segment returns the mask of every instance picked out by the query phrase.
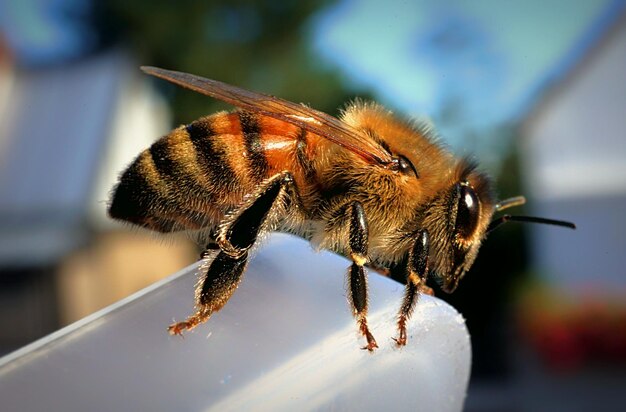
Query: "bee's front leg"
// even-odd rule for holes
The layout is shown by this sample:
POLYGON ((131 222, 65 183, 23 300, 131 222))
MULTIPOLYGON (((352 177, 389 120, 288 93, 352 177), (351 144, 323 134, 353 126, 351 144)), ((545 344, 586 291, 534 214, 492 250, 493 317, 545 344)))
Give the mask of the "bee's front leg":
POLYGON ((420 230, 417 234, 414 244, 409 254, 406 267, 402 268, 406 274, 406 286, 404 298, 398 316, 398 326, 399 334, 398 338, 394 338, 398 346, 406 346, 407 340, 406 323, 412 314, 419 294, 422 293, 433 295, 432 289, 426 285, 426 280, 428 272, 429 236, 427 230, 420 230))
POLYGON ((248 261, 248 252, 267 225, 267 221, 274 217, 285 205, 289 196, 298 197, 293 177, 286 172, 268 179, 251 198, 234 213, 230 215, 221 226, 217 238, 218 249, 214 243, 210 243, 202 255, 203 259, 215 254, 215 248, 219 251, 199 281, 196 290, 196 312, 184 321, 168 326, 169 333, 175 335, 182 335, 182 331, 189 330, 209 319, 211 314, 221 309, 231 297, 240 282, 248 261))
POLYGON ((349 299, 361 333, 366 337, 367 345, 362 348, 371 351, 378 347, 376 342, 368 327, 366 315, 368 306, 367 291, 367 280, 364 265, 367 264, 368 236, 368 227, 364 211, 362 205, 358 202, 353 202, 349 207, 349 247, 350 257, 353 262, 348 273, 349 295, 349 299))

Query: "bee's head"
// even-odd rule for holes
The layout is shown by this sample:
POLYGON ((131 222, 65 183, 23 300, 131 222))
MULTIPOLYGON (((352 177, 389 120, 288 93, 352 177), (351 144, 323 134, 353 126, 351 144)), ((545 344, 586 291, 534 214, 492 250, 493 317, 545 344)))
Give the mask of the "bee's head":
POLYGON ((530 216, 518 216, 504 215, 492 221, 495 212, 526 203, 524 197, 520 196, 504 200, 496 203, 492 191, 492 183, 487 176, 476 171, 470 163, 462 163, 458 169, 454 183, 434 198, 423 213, 422 225, 428 230, 430 236, 429 255, 431 272, 441 284, 442 290, 451 294, 457 287, 460 280, 471 267, 476 257, 482 241, 488 233, 507 221, 529 222, 556 225, 575 229, 575 225, 569 222, 530 216))
POLYGON ((447 270, 441 273, 442 289, 448 293, 452 293, 457 287, 460 280, 473 264, 494 212, 493 200, 490 189, 490 184, 485 176, 478 175, 474 185, 468 180, 457 182, 450 190, 448 197, 448 210, 449 222, 448 243, 447 270))
POLYGON ((452 184, 436 196, 426 209, 422 223, 429 233, 430 237, 430 251, 429 255, 431 272, 441 284, 443 290, 451 294, 456 288, 460 280, 473 264, 492 217, 495 209, 490 180, 487 176, 476 171, 473 165, 467 163, 460 166, 452 184))

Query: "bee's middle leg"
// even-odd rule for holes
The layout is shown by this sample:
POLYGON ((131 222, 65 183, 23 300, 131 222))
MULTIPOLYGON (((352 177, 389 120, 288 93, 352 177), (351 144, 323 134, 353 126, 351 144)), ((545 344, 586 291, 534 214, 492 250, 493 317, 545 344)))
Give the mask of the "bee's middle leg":
POLYGON ((367 263, 368 235, 368 229, 364 211, 362 205, 358 202, 353 202, 349 207, 349 247, 350 257, 353 262, 348 273, 349 295, 349 299, 361 333, 366 337, 367 345, 362 348, 371 351, 378 347, 375 339, 369 330, 367 319, 368 300, 367 295, 367 279, 364 267, 367 263))
MULTIPOLYGON (((196 312, 184 321, 173 324, 168 329, 170 334, 181 335, 183 331, 190 330, 209 319, 211 314, 221 309, 231 297, 239 284, 248 262, 248 251, 254 245, 260 232, 264 230, 267 221, 271 214, 276 210, 278 205, 284 202, 287 195, 298 196, 292 176, 288 173, 282 173, 267 180, 252 199, 241 207, 220 229, 217 238, 219 251, 208 267, 198 283, 196 291, 196 312)), ((209 244, 201 256, 205 258, 215 254, 215 244, 209 244)))

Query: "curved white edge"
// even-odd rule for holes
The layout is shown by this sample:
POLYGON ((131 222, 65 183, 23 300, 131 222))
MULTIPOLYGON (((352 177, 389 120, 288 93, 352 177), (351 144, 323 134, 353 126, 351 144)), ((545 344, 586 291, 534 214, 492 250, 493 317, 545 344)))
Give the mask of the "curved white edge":
POLYGON ((89 410, 251 410, 338 409, 380 410, 385 408, 434 410, 456 412, 462 410, 468 385, 471 361, 470 339, 463 317, 453 308, 437 298, 421 296, 408 326, 409 343, 400 349, 395 344, 397 312, 404 292, 402 285, 373 273, 369 275, 369 325, 380 347, 373 354, 360 349, 364 344, 346 301, 345 276, 350 263, 346 259, 326 252, 314 253, 306 241, 286 235, 272 235, 251 261, 244 279, 227 305, 207 322, 186 335, 184 339, 166 334, 166 326, 174 318, 179 320, 192 312, 195 264, 120 301, 2 358, 0 362, 0 396, 7 411, 52 410, 78 411, 89 405, 89 410))

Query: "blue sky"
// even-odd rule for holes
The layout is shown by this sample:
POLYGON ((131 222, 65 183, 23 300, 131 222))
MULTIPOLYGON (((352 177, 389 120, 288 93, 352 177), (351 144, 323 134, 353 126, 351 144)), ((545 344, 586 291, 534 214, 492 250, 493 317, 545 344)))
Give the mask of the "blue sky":
POLYGON ((19 58, 21 63, 32 66, 62 61, 68 58, 79 56, 85 51, 92 47, 95 39, 88 22, 80 18, 91 8, 91 0, 0 0, 0 29, 19 58))
POLYGON ((557 0, 529 0, 518 2, 472 1, 419 1, 389 0, 384 4, 374 0, 342 0, 320 14, 314 24, 313 35, 316 48, 328 64, 339 66, 354 84, 373 88, 380 100, 411 116, 421 115, 437 117, 450 104, 458 105, 456 116, 462 125, 461 129, 455 129, 455 125, 442 125, 454 144, 467 129, 482 130, 497 124, 519 119, 536 99, 549 81, 568 71, 584 53, 585 49, 597 39, 624 7, 626 2, 611 0, 579 1, 557 0))

